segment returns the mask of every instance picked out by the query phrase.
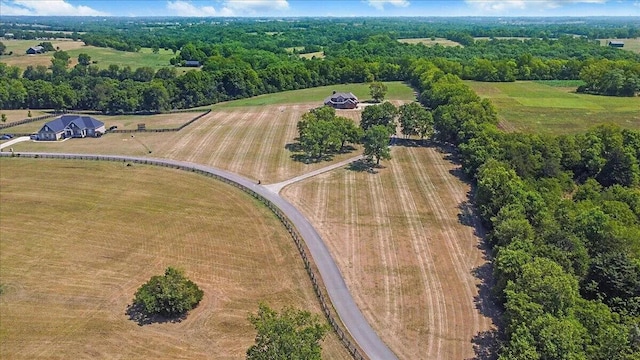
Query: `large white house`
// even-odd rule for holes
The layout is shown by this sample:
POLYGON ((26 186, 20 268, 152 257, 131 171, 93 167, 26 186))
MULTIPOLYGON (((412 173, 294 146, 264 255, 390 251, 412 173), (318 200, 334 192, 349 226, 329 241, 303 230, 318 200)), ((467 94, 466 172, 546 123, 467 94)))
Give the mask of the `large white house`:
POLYGON ((64 115, 46 123, 37 133, 38 140, 49 140, 53 141, 66 138, 74 137, 78 138, 89 137, 98 137, 105 133, 106 131, 104 123, 90 116, 76 115, 64 115))

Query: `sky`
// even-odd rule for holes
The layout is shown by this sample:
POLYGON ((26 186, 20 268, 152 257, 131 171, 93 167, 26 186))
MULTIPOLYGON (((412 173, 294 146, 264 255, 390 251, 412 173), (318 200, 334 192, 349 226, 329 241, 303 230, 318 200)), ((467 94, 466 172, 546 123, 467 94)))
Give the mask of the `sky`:
POLYGON ((2 16, 17 15, 46 16, 165 16, 207 17, 232 16, 264 17, 345 16, 508 16, 640 16, 640 0, 0 0, 0 22, 2 16))

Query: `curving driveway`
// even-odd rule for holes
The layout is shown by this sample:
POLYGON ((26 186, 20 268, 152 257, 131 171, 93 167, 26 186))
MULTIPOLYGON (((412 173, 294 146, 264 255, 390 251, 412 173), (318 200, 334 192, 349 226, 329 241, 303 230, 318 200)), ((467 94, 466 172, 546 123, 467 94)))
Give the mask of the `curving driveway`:
MULTIPOLYGON (((70 157, 79 156, 102 160, 115 161, 150 162, 157 165, 173 166, 194 169, 212 174, 234 182, 254 191, 277 206, 289 219, 293 223, 304 240, 318 269, 326 287, 327 292, 338 315, 348 331, 369 359, 391 360, 398 359, 395 355, 378 336, 364 317, 354 301, 335 262, 321 237, 305 216, 295 207, 272 190, 267 188, 239 175, 215 168, 203 165, 187 162, 167 159, 110 155, 88 154, 16 152, 15 156, 27 156, 70 157)), ((11 156, 11 153, 0 153, 0 156, 11 156)))

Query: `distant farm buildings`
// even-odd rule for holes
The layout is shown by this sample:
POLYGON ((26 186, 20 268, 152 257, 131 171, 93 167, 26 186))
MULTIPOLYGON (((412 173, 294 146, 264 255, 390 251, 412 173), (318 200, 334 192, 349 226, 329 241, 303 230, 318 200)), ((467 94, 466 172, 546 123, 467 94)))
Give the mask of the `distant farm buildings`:
POLYGON ((333 91, 335 92, 330 96, 325 99, 324 104, 328 106, 332 106, 333 108, 340 109, 353 109, 357 107, 359 102, 357 97, 351 92, 347 93, 337 92, 333 91))
POLYGON ((31 47, 26 50, 26 53, 29 54, 38 54, 45 53, 45 51, 44 47, 38 45, 38 46, 31 47))
POLYGON ((94 137, 98 137, 106 132, 104 123, 90 116, 76 115, 65 115, 48 122, 37 132, 37 140, 48 140, 53 141, 61 139, 75 137, 75 138, 94 137))
POLYGON ((612 40, 608 42, 608 46, 613 47, 619 48, 623 48, 624 46, 624 42, 622 41, 616 41, 612 40))

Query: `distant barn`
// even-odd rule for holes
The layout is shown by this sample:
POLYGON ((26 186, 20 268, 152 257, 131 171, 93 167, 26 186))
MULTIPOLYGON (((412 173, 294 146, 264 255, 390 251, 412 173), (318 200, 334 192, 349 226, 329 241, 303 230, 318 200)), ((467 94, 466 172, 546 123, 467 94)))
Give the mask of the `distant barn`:
POLYGON ((325 99, 324 104, 328 106, 331 106, 337 109, 353 109, 357 107, 359 102, 357 97, 351 92, 347 93, 338 92, 334 92, 333 94, 325 99))
POLYGON ((619 48, 623 48, 624 46, 624 42, 622 41, 613 41, 613 40, 608 42, 608 46, 613 47, 619 48))
POLYGON ((45 52, 45 49, 41 46, 35 46, 27 49, 26 52, 28 54, 40 54, 45 52))

